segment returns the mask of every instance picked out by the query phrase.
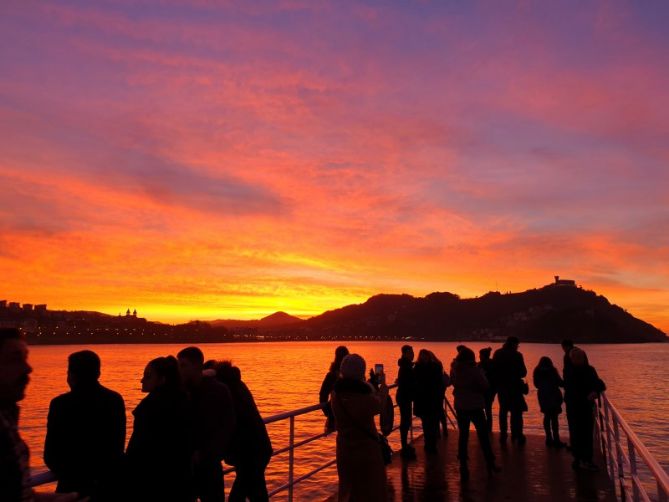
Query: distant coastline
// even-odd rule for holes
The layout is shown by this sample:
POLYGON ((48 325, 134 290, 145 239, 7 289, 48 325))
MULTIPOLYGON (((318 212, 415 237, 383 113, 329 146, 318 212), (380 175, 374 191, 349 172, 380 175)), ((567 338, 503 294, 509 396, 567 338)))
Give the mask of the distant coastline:
POLYGON ((601 295, 578 287, 575 282, 556 278, 555 282, 540 288, 517 293, 490 292, 480 297, 463 299, 452 293, 435 292, 421 298, 405 295, 376 295, 361 304, 342 307, 305 320, 280 312, 255 321, 226 320, 196 321, 175 325, 149 321, 128 309, 124 315, 113 316, 97 312, 79 311, 51 311, 44 305, 21 304, 0 299, 0 326, 18 326, 25 332, 29 345, 95 344, 218 343, 289 341, 471 341, 496 343, 511 335, 518 336, 525 343, 556 343, 567 337, 578 343, 669 343, 665 333, 648 323, 633 316, 601 295))

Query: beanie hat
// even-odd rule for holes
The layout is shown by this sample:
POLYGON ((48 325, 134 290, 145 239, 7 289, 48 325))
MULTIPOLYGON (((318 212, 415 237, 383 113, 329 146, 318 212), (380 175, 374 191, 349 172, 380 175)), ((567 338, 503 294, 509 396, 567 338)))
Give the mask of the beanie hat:
POLYGON ((359 354, 348 354, 342 361, 340 371, 343 378, 362 380, 364 381, 365 377, 366 364, 364 359, 359 354))

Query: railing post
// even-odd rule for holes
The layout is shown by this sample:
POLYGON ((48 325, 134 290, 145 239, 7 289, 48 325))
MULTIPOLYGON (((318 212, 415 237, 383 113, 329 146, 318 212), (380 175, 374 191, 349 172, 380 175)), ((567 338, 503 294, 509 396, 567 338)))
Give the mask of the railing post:
POLYGON ((627 440, 628 448, 628 454, 630 465, 631 477, 632 483, 633 501, 636 502, 640 501, 640 496, 639 489, 634 479, 637 475, 636 453, 634 445, 631 439, 628 436, 627 440))
POLYGON ((605 398, 604 403, 605 426, 606 432, 606 438, 608 449, 608 454, 606 460, 608 465, 608 469, 611 480, 614 481, 615 477, 615 470, 613 456, 613 447, 614 449, 612 438, 610 426, 609 409, 609 402, 605 398))
POLYGON ((293 501, 294 467, 294 456, 295 422, 295 417, 290 415, 289 424, 289 467, 288 480, 289 484, 288 489, 288 501, 291 502, 293 501))
POLYGON ((619 428, 617 417, 615 413, 613 413, 613 420, 615 440, 618 472, 618 476, 621 493, 621 499, 626 500, 625 478, 623 461, 622 454, 622 445, 621 447, 619 428))

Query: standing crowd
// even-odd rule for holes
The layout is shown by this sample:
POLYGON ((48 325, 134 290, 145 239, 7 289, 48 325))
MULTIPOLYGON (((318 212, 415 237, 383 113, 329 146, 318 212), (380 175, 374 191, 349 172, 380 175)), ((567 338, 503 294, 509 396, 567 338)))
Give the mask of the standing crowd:
POLYGON ((205 361, 202 351, 196 347, 185 348, 176 355, 156 358, 148 362, 141 378, 141 389, 146 395, 135 409, 133 431, 125 449, 126 431, 125 403, 121 395, 100 384, 101 361, 96 353, 89 350, 72 353, 68 359, 67 383, 72 390, 53 399, 49 408, 43 459, 58 480, 55 494, 36 494, 30 487, 29 452, 18 432, 18 402, 23 399, 32 369, 28 363, 28 349, 18 329, 0 329, 0 500, 9 502, 50 501, 112 501, 221 502, 225 501, 222 461, 235 467, 236 475, 228 496, 229 501, 268 501, 268 495, 264 473, 272 454, 272 446, 264 423, 251 393, 242 380, 240 370, 228 361, 205 361))
MULTIPOLYGON (((522 448, 525 443, 523 415, 529 409, 525 397, 528 393, 527 371, 518 338, 512 336, 491 356, 492 348, 480 349, 478 363, 473 351, 465 345, 459 345, 448 373, 433 352, 424 349, 419 351, 416 361, 413 349, 409 344, 402 347, 398 367, 396 399, 400 415, 401 457, 407 461, 416 459, 416 452, 407 439, 414 415, 421 420, 424 437, 424 450, 427 455, 438 455, 438 437, 446 434, 445 393, 447 387, 453 385, 454 409, 458 427, 458 455, 461 482, 469 480, 468 449, 470 425, 474 425, 489 475, 500 472, 491 445, 493 423, 492 406, 496 396, 498 401, 499 441, 505 445, 510 437, 512 443, 522 448)), ((350 353, 344 345, 335 350, 335 358, 321 386, 320 399, 326 418, 326 431, 337 430, 337 462, 340 501, 387 501, 385 469, 388 460, 384 452, 384 441, 376 427, 374 417, 379 414, 382 429, 389 400, 385 374, 370 370, 370 380, 365 382, 366 362, 360 355, 350 353)), ((542 357, 533 372, 533 383, 536 388, 548 448, 570 448, 573 457, 572 467, 576 470, 597 471, 593 458, 594 408, 598 395, 605 390, 605 385, 589 362, 584 351, 567 339, 561 344, 565 353, 562 377, 549 357, 542 357), (566 404, 570 445, 565 444, 560 437, 558 418, 566 404)))
MULTIPOLYGON (((18 404, 23 398, 31 371, 27 346, 18 329, 0 329, 0 499, 4 501, 127 501, 224 502, 222 461, 235 467, 236 475, 229 494, 229 501, 268 501, 265 472, 273 451, 268 433, 251 393, 241 378, 241 371, 229 361, 206 361, 199 347, 186 347, 176 355, 154 358, 146 366, 140 381, 145 397, 133 411, 134 427, 126 448, 125 404, 121 395, 99 384, 101 361, 96 353, 86 349, 69 355, 67 381, 71 391, 52 399, 49 409, 43 459, 59 481, 54 495, 34 493, 30 486, 29 451, 18 431, 18 404)), ((491 356, 492 348, 480 349, 478 363, 472 349, 460 344, 448 372, 432 351, 420 350, 416 359, 411 345, 401 347, 396 398, 400 415, 401 457, 408 462, 417 457, 408 437, 414 415, 422 421, 425 454, 438 455, 438 438, 446 433, 445 390, 453 386, 454 413, 458 426, 458 457, 462 482, 468 481, 468 445, 470 424, 474 424, 489 475, 500 471, 490 444, 493 426, 492 405, 497 396, 499 408, 499 441, 506 444, 510 428, 511 442, 522 448, 526 441, 523 431, 523 414, 527 409, 527 370, 517 337, 511 337, 491 356)), ((340 345, 321 386, 319 396, 326 419, 325 432, 336 432, 336 456, 340 501, 387 501, 385 465, 390 462, 391 451, 385 438, 393 429, 393 409, 382 364, 370 369, 368 381, 365 359, 340 345), (380 415, 381 433, 377 430, 375 415, 380 415)), ((542 357, 533 374, 548 447, 567 447, 559 436, 559 416, 565 403, 574 469, 596 471, 593 458, 594 402, 605 386, 582 349, 565 339, 562 377, 549 357, 542 357)))

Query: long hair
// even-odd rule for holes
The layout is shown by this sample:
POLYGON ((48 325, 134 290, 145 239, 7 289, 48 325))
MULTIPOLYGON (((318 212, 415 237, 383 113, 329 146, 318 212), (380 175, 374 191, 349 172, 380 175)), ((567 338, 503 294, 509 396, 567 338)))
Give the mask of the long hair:
POLYGON ((335 351, 335 358, 330 367, 330 371, 338 373, 341 365, 342 360, 349 354, 349 349, 345 346, 338 346, 335 351))

